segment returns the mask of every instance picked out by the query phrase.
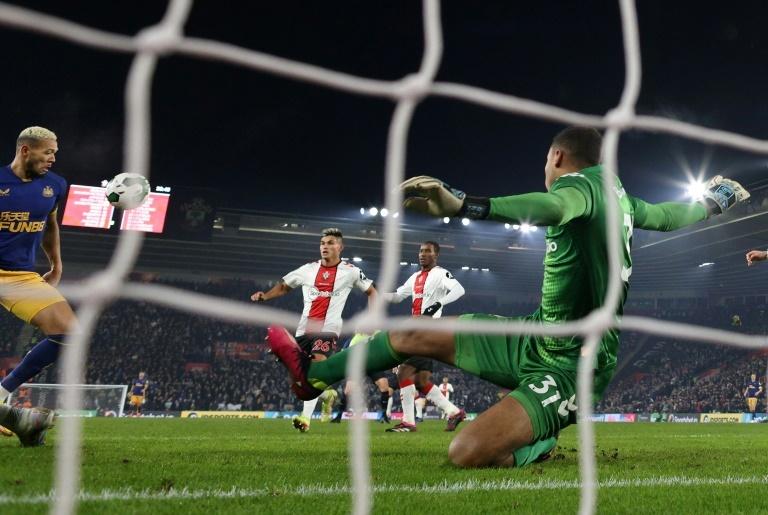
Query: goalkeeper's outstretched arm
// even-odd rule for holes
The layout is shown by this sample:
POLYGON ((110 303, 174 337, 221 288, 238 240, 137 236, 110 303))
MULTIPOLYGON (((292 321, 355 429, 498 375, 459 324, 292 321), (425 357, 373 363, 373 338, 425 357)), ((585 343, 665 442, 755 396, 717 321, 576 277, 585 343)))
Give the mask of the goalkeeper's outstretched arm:
POLYGON ((710 216, 721 214, 730 209, 738 203, 746 201, 750 196, 749 192, 736 181, 717 175, 708 181, 702 201, 693 203, 669 202, 657 204, 650 204, 634 197, 630 197, 634 210, 634 226, 643 229, 659 231, 673 231, 706 219, 710 216))
MULTIPOLYGON (((506 197, 488 198, 471 196, 460 190, 451 187, 439 179, 427 176, 419 176, 404 181, 400 186, 405 196, 404 207, 433 216, 460 216, 472 219, 492 219, 500 221, 553 226, 563 225, 574 219, 584 216, 590 210, 589 199, 576 187, 565 187, 546 193, 531 193, 506 197)), ((634 226, 644 229, 667 231, 678 229, 705 219, 709 216, 723 213, 739 203, 748 200, 751 194, 736 181, 717 175, 707 183, 703 201, 692 204, 670 202, 659 204, 650 204, 638 199, 632 199, 635 210, 634 226)))
POLYGON ((692 203, 676 202, 668 202, 656 204, 651 204, 637 198, 629 196, 634 209, 634 227, 642 229, 667 232, 682 228, 708 218, 709 214, 705 205, 699 202, 692 203))
POLYGON ((550 226, 556 226, 563 225, 574 219, 584 216, 587 212, 588 206, 587 200, 583 193, 574 187, 564 187, 553 192, 541 193, 532 193, 503 197, 489 198, 489 210, 486 219, 512 223, 528 223, 533 225, 550 226))
POLYGON ((584 215, 588 208, 588 199, 577 188, 565 187, 553 192, 527 194, 493 198, 468 196, 465 192, 451 187, 439 179, 428 176, 417 176, 403 182, 400 187, 405 196, 404 205, 407 209, 438 217, 449 217, 458 216, 473 219, 491 219, 500 221, 538 225, 562 225, 573 219, 584 215))

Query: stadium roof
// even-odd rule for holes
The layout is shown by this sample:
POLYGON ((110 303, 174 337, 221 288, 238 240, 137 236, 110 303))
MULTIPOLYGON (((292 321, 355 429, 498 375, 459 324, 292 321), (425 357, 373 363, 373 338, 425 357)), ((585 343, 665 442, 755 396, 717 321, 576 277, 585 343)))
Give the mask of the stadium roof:
MULTIPOLYGON (((347 218, 306 216, 294 214, 224 210, 219 210, 211 242, 178 241, 171 235, 147 237, 137 264, 137 271, 180 274, 203 277, 232 276, 273 281, 299 265, 318 258, 318 241, 323 227, 339 227, 345 235, 344 258, 363 258, 359 264, 370 277, 378 277, 384 227, 380 217, 347 218)), ((634 294, 684 297, 758 294, 768 292, 768 264, 747 268, 743 255, 751 248, 768 248, 768 202, 758 197, 743 210, 672 233, 652 233, 638 230, 634 233, 632 288, 634 294)), ((498 291, 501 285, 510 296, 535 296, 539 293, 545 244, 544 231, 526 232, 492 222, 474 222, 464 227, 456 220, 444 225, 441 220, 407 218, 402 221, 401 268, 405 276, 415 270, 419 242, 435 239, 441 246, 440 264, 480 291, 498 291)), ((61 238, 65 263, 89 268, 106 266, 117 240, 117 235, 65 229, 61 238)))

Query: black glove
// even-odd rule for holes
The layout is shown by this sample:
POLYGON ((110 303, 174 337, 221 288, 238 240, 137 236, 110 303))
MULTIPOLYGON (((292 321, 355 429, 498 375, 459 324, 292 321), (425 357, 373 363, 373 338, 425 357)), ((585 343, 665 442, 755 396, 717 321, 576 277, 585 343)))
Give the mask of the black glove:
POLYGON ((435 302, 435 303, 427 307, 422 314, 424 316, 428 316, 432 317, 442 306, 443 305, 439 302, 435 302))

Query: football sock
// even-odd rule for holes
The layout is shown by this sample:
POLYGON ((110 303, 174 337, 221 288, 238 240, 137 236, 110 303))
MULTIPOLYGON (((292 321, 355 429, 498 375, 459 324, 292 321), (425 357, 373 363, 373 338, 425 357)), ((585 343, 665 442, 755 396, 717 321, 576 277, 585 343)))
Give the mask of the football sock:
POLYGON ((322 394, 318 398, 321 402, 321 413, 325 415, 330 413, 334 404, 336 400, 337 394, 334 389, 329 387, 328 389, 324 390, 322 394))
POLYGON ((56 361, 60 353, 64 336, 60 334, 58 335, 49 335, 38 343, 30 350, 19 364, 0 384, 5 391, 9 392, 13 392, 22 384, 33 378, 46 367, 56 361))
POLYGON ((448 416, 451 416, 459 412, 459 408, 449 401, 445 396, 441 394, 438 388, 431 383, 427 383, 422 390, 427 399, 435 405, 448 416))
POLYGON ((304 401, 302 413, 302 416, 310 420, 315 409, 318 399, 316 398, 308 401, 304 401))
POLYGON ((425 403, 426 403, 426 399, 425 399, 421 397, 415 400, 415 404, 416 418, 419 419, 423 419, 423 411, 425 403))
POLYGON ((403 412, 402 422, 412 425, 415 425, 414 410, 416 387, 411 380, 405 380, 400 383, 401 401, 403 412))
POLYGON ((390 396, 388 399, 386 407, 386 411, 385 411, 387 416, 390 417, 391 415, 393 403, 393 398, 390 396))
MULTIPOLYGON (((311 362, 307 374, 308 381, 316 388, 323 389, 343 379, 346 374, 347 361, 349 356, 350 349, 337 353, 325 360, 311 362)), ((408 357, 395 352, 390 343, 387 332, 377 332, 369 341, 365 367, 368 374, 391 368, 405 360, 408 357)))
POLYGON ((513 454, 514 456, 515 462, 514 466, 519 468, 534 462, 539 456, 553 449, 557 441, 556 437, 551 437, 546 439, 540 440, 516 450, 513 454))
POLYGON ((386 412, 387 406, 389 402, 390 398, 389 392, 387 391, 385 392, 380 392, 380 405, 382 412, 386 412))
POLYGON ((346 394, 342 392, 340 396, 339 410, 333 420, 341 421, 344 413, 347 408, 347 402, 348 398, 346 394))

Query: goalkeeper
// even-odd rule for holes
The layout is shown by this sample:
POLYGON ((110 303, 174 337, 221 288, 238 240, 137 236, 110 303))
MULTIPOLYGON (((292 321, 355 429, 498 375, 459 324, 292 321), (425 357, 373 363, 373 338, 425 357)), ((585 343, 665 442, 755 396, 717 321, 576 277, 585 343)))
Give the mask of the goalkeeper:
MULTIPOLYGON (((419 176, 402 183, 406 208, 438 217, 450 216, 547 226, 541 306, 524 320, 542 323, 567 322, 585 317, 604 304, 610 271, 606 230, 608 201, 616 203, 621 229, 622 293, 615 313, 621 316, 632 270, 631 239, 634 228, 662 231, 679 229, 722 213, 750 196, 735 180, 713 177, 702 202, 650 204, 627 194, 617 177, 608 197, 603 192, 603 173, 600 164, 601 134, 592 128, 570 127, 556 135, 548 151, 545 172, 546 192, 491 198, 471 197, 433 177, 419 176)), ((370 339, 366 363, 367 372, 388 369, 413 355, 433 358, 467 371, 512 392, 475 419, 450 443, 449 458, 461 467, 521 466, 550 457, 560 431, 576 420, 576 372, 583 339, 577 336, 561 337, 529 335, 455 334, 423 330, 379 332, 370 339)), ((290 373, 294 390, 301 398, 316 398, 326 387, 344 378, 348 352, 339 353, 322 362, 311 362, 284 328, 270 327, 269 344, 290 373)), ((610 328, 602 337, 596 359, 594 393, 599 399, 610 380, 616 364, 619 330, 610 328)), ((504 321, 511 319, 487 314, 466 314, 460 318, 470 320, 504 321)))

